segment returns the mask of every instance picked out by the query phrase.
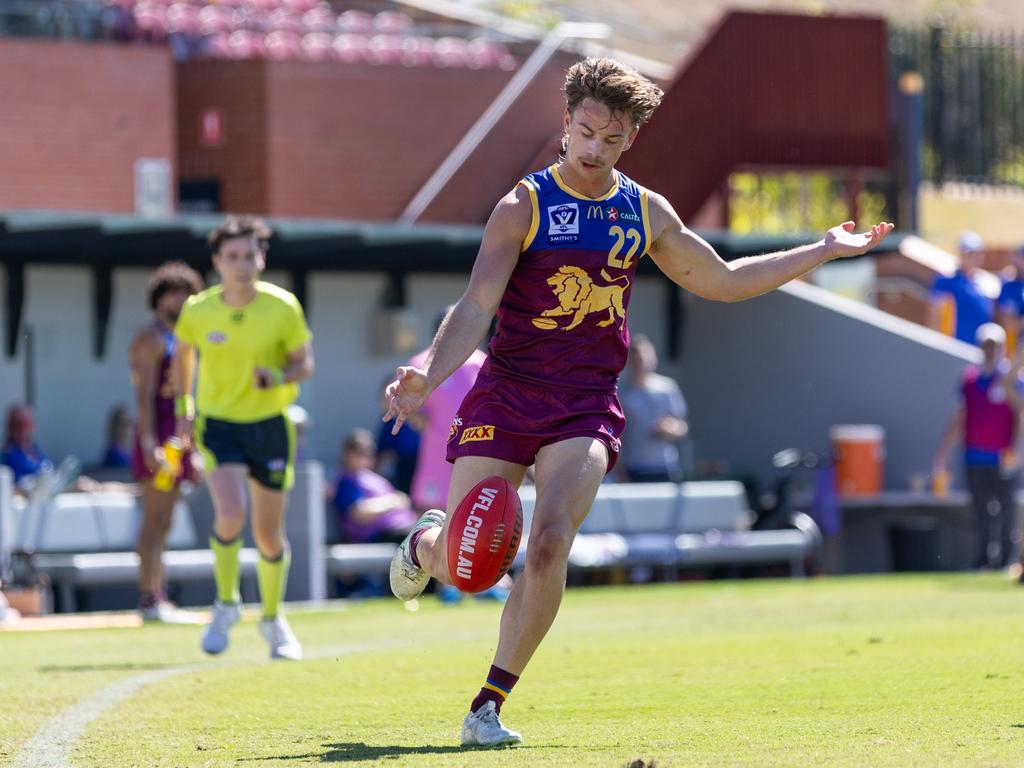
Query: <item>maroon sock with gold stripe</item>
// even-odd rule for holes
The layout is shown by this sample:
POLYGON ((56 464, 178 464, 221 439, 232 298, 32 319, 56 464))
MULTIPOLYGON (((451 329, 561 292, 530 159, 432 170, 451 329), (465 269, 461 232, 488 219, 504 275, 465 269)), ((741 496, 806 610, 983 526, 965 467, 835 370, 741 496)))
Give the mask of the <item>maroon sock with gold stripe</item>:
POLYGON ((519 677, 492 664, 485 682, 479 693, 471 704, 470 711, 475 712, 488 701, 494 701, 496 712, 500 713, 502 705, 516 683, 519 677))

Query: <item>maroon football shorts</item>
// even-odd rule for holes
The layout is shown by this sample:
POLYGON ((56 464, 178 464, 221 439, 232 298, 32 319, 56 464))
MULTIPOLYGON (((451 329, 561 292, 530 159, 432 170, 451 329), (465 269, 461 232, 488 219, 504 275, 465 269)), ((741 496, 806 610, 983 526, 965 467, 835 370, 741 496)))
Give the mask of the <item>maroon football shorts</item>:
POLYGON ((526 466, 532 465, 540 448, 550 444, 577 437, 591 437, 602 441, 609 450, 609 472, 617 460, 625 418, 616 394, 559 391, 506 378, 481 375, 463 401, 449 433, 447 458, 450 463, 462 456, 481 456, 495 458, 526 466))

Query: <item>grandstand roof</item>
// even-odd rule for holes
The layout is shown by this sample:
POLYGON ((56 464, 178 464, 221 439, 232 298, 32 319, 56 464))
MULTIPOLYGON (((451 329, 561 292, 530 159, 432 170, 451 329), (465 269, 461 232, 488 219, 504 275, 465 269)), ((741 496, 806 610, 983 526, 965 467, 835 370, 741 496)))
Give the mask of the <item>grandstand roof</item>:
MULTIPOLYGON (((211 265, 205 237, 223 218, 216 215, 193 215, 154 219, 123 215, 104 215, 40 211, 0 212, 0 262, 6 270, 5 290, 4 349, 9 357, 16 353, 25 299, 25 266, 40 264, 82 265, 93 268, 93 348, 97 358, 105 354, 115 267, 151 267, 168 260, 181 259, 204 271, 211 265)), ((268 218, 274 233, 270 247, 271 267, 291 272, 293 291, 309 312, 308 289, 310 271, 385 272, 391 277, 391 301, 404 305, 406 273, 469 273, 483 234, 482 226, 347 222, 331 220, 268 218)), ((701 234, 726 260, 792 247, 809 241, 812 236, 739 236, 724 232, 706 232, 701 234)), ((670 294, 666 318, 670 350, 678 350, 682 309, 678 290, 670 294)), ((649 258, 641 262, 640 271, 656 275, 656 268, 649 258)), ((887 238, 887 251, 897 249, 900 237, 887 238)))
MULTIPOLYGON (((167 218, 146 218, 116 214, 105 215, 40 211, 0 212, 0 264, 73 264, 97 267, 150 267, 170 259, 181 259, 205 270, 210 265, 205 236, 223 220, 220 215, 185 215, 167 218)), ((274 233, 269 252, 274 269, 290 270, 421 272, 469 272, 483 233, 483 226, 360 222, 316 219, 268 219, 274 233)), ((796 246, 811 239, 807 234, 743 236, 717 230, 700 233, 726 260, 796 246)), ((897 249, 899 237, 886 240, 887 250, 897 249)))

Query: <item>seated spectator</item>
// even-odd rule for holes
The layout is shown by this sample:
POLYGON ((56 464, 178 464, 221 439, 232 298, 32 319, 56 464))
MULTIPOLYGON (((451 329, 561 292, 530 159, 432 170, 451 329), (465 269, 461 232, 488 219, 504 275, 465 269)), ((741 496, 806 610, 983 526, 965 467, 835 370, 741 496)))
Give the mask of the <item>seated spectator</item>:
MULTIPOLYGON (((385 477, 399 490, 409 494, 419 462, 421 439, 421 425, 418 413, 403 424, 397 435, 392 435, 393 420, 381 424, 377 435, 375 471, 385 477)), ((388 409, 382 399, 382 412, 388 409)))
POLYGON ((655 348, 649 339, 641 334, 633 334, 630 345, 627 376, 620 387, 620 399, 626 418, 626 428, 623 435, 620 461, 630 482, 679 482, 682 478, 679 443, 688 433, 686 404, 678 384, 672 379, 655 372, 658 362, 655 348))
POLYGON ((53 470, 53 463, 34 441, 36 429, 36 420, 29 406, 22 404, 14 404, 7 411, 4 443, 0 463, 10 467, 13 473, 16 487, 23 491, 32 485, 35 477, 43 470, 53 470))
POLYGON ((395 489, 391 483, 372 469, 376 456, 376 448, 371 433, 363 429, 356 429, 346 437, 342 445, 341 472, 337 480, 332 505, 337 516, 338 527, 344 541, 348 543, 400 542, 417 519, 407 495, 395 489))
POLYGON ((133 416, 126 406, 119 403, 111 409, 107 425, 107 440, 100 466, 104 469, 126 469, 131 467, 134 432, 135 427, 133 416))

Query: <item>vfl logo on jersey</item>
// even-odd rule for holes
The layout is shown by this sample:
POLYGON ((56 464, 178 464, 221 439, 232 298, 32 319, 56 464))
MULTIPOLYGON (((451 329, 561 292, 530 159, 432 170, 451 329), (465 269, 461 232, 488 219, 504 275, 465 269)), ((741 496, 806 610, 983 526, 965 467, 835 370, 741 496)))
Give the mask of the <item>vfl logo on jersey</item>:
POLYGON ((548 206, 549 225, 548 234, 550 242, 564 243, 578 241, 579 235, 579 211, 577 203, 567 203, 556 206, 548 206))
POLYGON ((625 320, 624 291, 631 283, 625 274, 612 279, 603 268, 600 273, 602 278, 612 284, 606 285, 597 285, 586 271, 576 266, 562 266, 557 273, 548 278, 546 282, 551 287, 558 302, 557 307, 543 311, 540 316, 532 319, 533 326, 545 330, 552 330, 559 327, 555 317, 571 316, 571 322, 561 329, 566 332, 579 326, 585 317, 592 313, 609 313, 606 318, 596 324, 600 327, 610 326, 620 319, 619 329, 624 328, 625 320), (620 280, 625 282, 617 284, 620 280))
POLYGON ((459 441, 459 445, 476 441, 493 441, 495 433, 495 427, 492 425, 479 426, 469 427, 464 430, 459 441))
POLYGON ((459 428, 461 427, 463 423, 461 417, 458 415, 456 415, 453 420, 451 424, 449 433, 447 441, 450 443, 457 433, 459 428))
POLYGON ((213 331, 208 334, 207 339, 210 343, 215 344, 222 344, 227 341, 227 336, 222 332, 217 331, 213 331))

